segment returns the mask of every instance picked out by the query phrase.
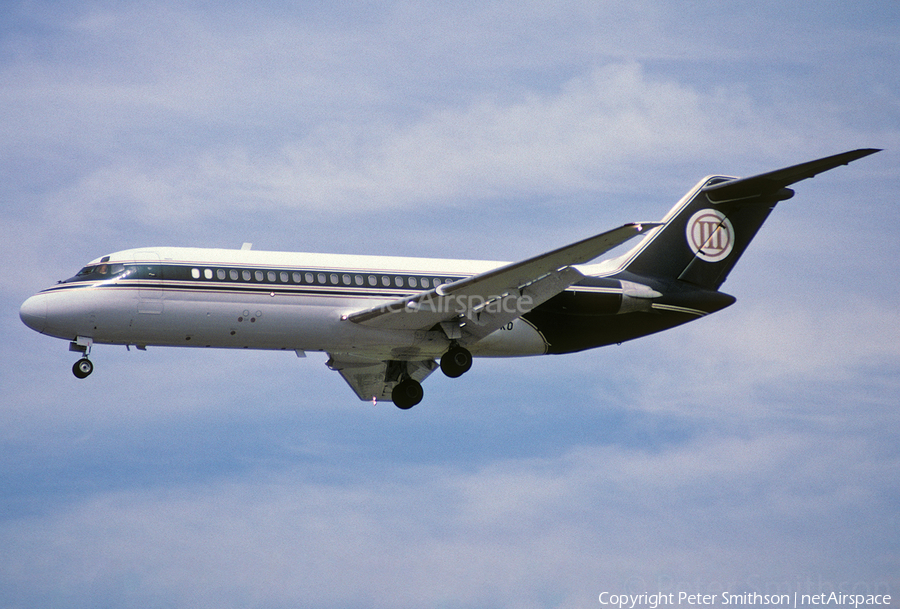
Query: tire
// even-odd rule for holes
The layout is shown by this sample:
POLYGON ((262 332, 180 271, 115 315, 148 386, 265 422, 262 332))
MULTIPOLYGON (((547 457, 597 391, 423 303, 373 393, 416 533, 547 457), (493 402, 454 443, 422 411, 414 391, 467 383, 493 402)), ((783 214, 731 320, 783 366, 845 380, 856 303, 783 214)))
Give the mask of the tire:
POLYGON ((408 378, 396 385, 393 390, 391 396, 396 407, 405 410, 411 408, 420 402, 424 396, 424 392, 420 383, 414 380, 408 378))
POLYGON ((443 373, 450 378, 457 378, 461 376, 471 368, 472 364, 472 357, 470 352, 464 348, 456 346, 451 348, 441 357, 440 366, 443 373))
POLYGON ((74 375, 79 379, 83 379, 90 375, 93 371, 93 364, 88 358, 83 358, 74 363, 72 370, 74 375))

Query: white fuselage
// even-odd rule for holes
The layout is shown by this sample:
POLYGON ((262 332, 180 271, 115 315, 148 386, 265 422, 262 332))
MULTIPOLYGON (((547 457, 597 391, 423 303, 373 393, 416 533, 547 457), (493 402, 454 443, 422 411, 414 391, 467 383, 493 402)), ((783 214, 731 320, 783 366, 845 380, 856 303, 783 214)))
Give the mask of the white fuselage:
MULTIPOLYGON (((122 251, 91 262, 85 269, 95 268, 94 272, 62 282, 34 296, 22 306, 21 317, 32 328, 50 336, 99 344, 179 346, 341 352, 364 356, 397 359, 438 357, 448 349, 449 339, 439 330, 400 331, 372 328, 346 321, 345 315, 500 266, 500 262, 460 260, 337 255, 193 248, 157 248, 122 251)), ((474 356, 516 356, 544 354, 548 345, 540 333, 527 321, 519 318, 471 347, 474 356)))

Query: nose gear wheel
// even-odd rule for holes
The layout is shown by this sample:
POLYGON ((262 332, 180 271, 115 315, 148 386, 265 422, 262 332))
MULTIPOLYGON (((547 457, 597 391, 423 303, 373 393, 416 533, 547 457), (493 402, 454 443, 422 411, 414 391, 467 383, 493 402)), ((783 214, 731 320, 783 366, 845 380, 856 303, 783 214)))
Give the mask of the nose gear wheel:
POLYGON ((85 357, 75 362, 72 369, 74 375, 79 379, 83 379, 90 375, 93 371, 93 365, 91 361, 85 357))

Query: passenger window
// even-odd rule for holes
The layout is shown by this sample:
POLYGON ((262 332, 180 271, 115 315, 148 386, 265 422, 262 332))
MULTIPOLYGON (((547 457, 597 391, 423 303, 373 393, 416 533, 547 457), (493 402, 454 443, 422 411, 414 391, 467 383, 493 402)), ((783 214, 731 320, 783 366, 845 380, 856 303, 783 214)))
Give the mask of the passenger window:
POLYGON ((276 282, 276 273, 273 271, 268 271, 267 276, 268 282, 272 283, 276 282))
POLYGON ((371 276, 368 276, 368 282, 370 286, 377 286, 377 279, 378 278, 373 275, 369 275, 371 276))
POLYGON ((409 280, 409 285, 414 288, 417 287, 417 281, 415 277, 410 277, 409 280))
POLYGON ((342 277, 342 283, 345 285, 351 285, 351 279, 350 275, 344 274, 342 277))
POLYGON ((430 286, 429 278, 422 278, 421 281, 421 287, 424 288, 429 288, 430 286))
POLYGON ((254 272, 254 276, 257 282, 263 282, 265 277, 263 271, 259 270, 258 270, 254 272))
POLYGON ((386 276, 382 276, 382 285, 385 286, 389 287, 391 282, 390 281, 390 277, 386 276))
POLYGON ((245 281, 250 281, 251 279, 251 272, 248 270, 243 270, 242 273, 242 279, 245 281))
POLYGON ((306 273, 305 276, 305 281, 310 284, 314 283, 314 275, 311 273, 306 273))
POLYGON ((356 275, 354 279, 355 279, 355 283, 357 286, 361 286, 364 284, 364 280, 363 276, 359 275, 356 275))
POLYGON ((196 268, 192 268, 194 269, 191 269, 191 275, 193 279, 199 279, 200 277, 200 270, 196 268))
POLYGON ((317 277, 318 281, 318 283, 322 284, 326 284, 326 275, 323 273, 319 273, 317 277))
POLYGON ((225 270, 221 269, 217 269, 216 272, 216 276, 218 280, 225 280, 226 276, 226 274, 225 270))
POLYGON ((403 278, 400 276, 396 276, 394 282, 396 287, 403 287, 403 278))
POLYGON ((298 272, 294 272, 292 276, 293 282, 298 284, 302 282, 302 274, 298 272))
POLYGON ((233 269, 232 268, 229 272, 229 276, 231 280, 235 281, 239 279, 239 274, 237 270, 233 269))
POLYGON ((211 269, 205 269, 204 271, 204 275, 205 279, 212 279, 213 275, 213 273, 211 269))
POLYGON ((332 285, 336 285, 339 283, 339 279, 337 274, 331 274, 330 277, 330 281, 332 285))
POLYGON ((280 274, 280 281, 283 283, 288 283, 289 281, 289 276, 287 272, 282 271, 280 274))

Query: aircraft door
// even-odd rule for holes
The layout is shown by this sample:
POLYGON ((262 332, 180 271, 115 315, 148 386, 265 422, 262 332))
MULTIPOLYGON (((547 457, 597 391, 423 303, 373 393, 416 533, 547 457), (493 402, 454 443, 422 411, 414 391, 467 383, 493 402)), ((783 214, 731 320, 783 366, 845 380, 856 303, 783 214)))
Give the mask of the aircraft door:
POLYGON ((137 308, 139 314, 162 314, 164 306, 162 286, 162 269, 158 253, 150 251, 135 252, 135 267, 136 279, 140 282, 137 308))

